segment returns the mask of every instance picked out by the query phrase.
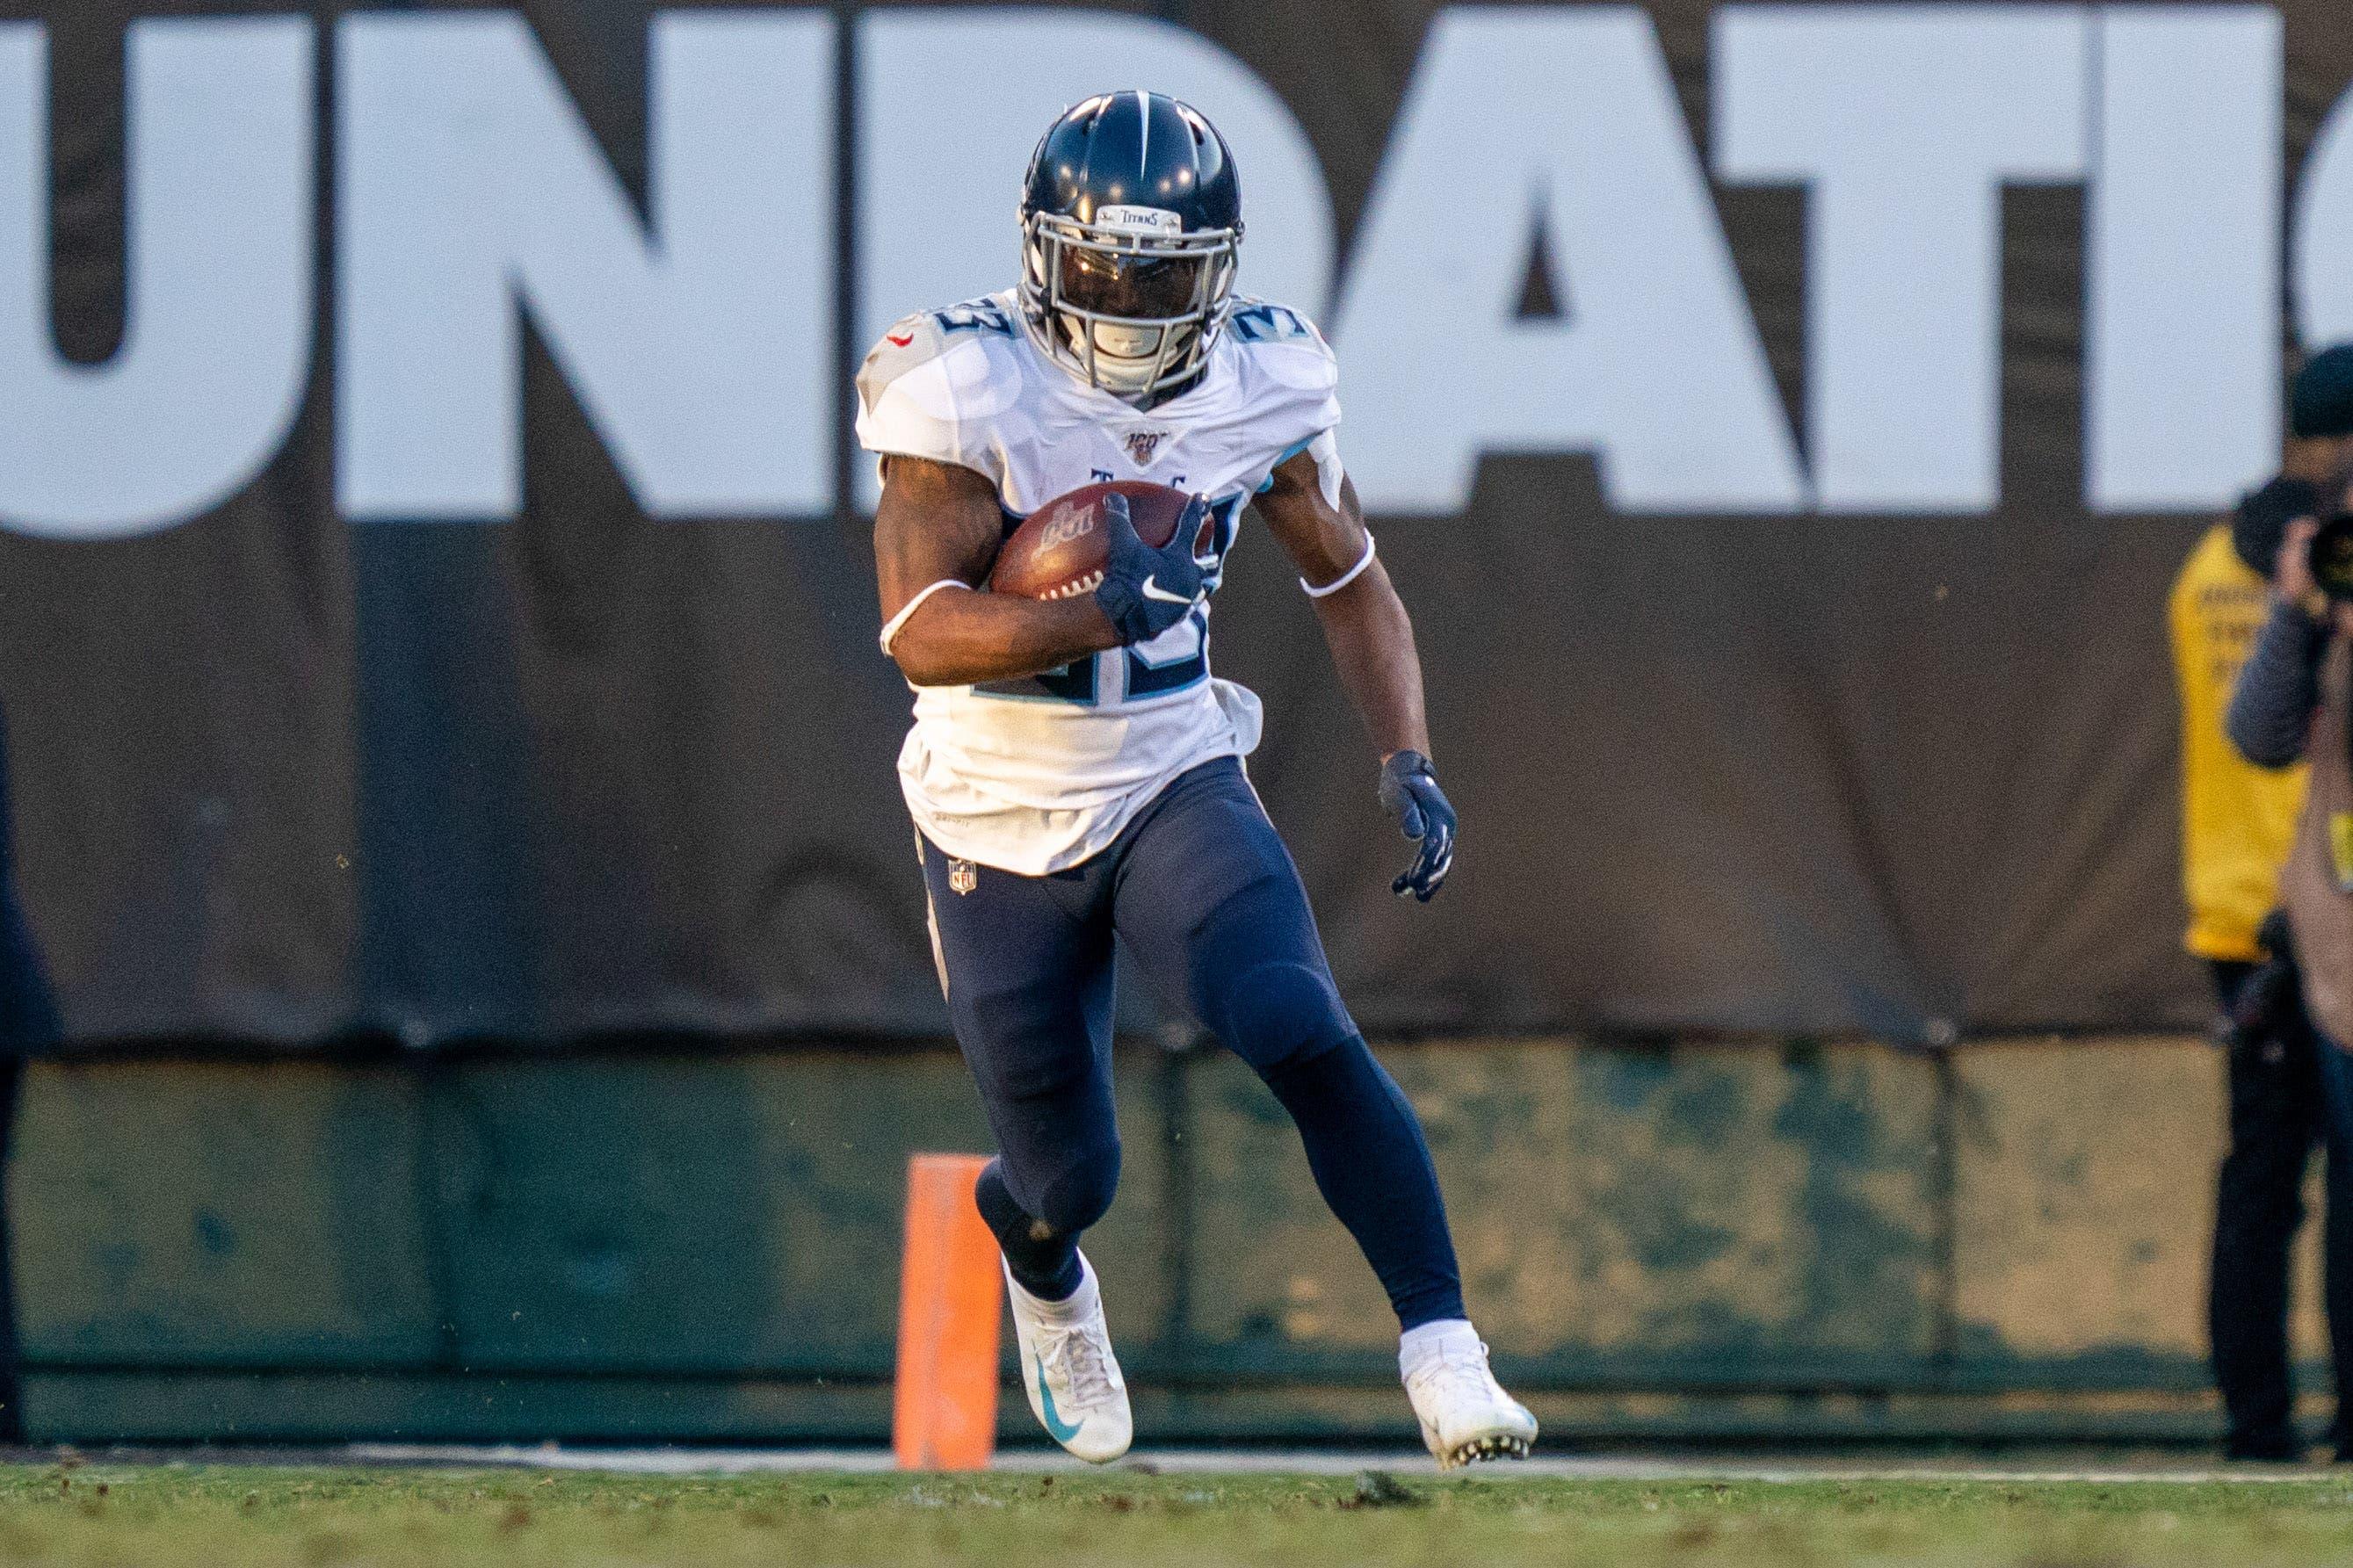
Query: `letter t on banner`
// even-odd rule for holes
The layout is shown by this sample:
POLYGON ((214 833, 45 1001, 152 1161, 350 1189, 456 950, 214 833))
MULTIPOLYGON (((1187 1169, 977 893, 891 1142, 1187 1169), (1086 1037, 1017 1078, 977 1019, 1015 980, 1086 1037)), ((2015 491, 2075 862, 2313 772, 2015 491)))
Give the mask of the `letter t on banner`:
POLYGON ((1715 174, 1728 184, 1799 184, 1809 188, 1807 432, 1817 495, 1824 511, 1977 513, 2000 499, 2000 206, 2005 184, 2074 182, 2085 172, 2086 21, 2080 6, 1738 6, 1717 13, 1713 48, 1715 174))

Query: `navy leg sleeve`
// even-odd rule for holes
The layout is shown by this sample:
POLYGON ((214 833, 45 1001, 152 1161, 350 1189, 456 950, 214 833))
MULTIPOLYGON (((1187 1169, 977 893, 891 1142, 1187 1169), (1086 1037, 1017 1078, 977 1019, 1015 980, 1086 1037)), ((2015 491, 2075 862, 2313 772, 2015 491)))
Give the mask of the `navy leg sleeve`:
POLYGON ((1170 785, 1130 830, 1113 891, 1118 932, 1157 986, 1261 1074, 1281 1063, 1335 1047, 1358 1033, 1338 997, 1298 872, 1236 761, 1224 759, 1193 769, 1170 785))
POLYGON ((1419 1124, 1400 1089, 1359 1037, 1354 1037, 1337 1047, 1279 1065, 1261 1075, 1299 1127, 1312 1172, 1326 1202, 1359 1245, 1391 1301, 1403 1330, 1432 1321, 1466 1317, 1457 1264, 1439 1186, 1419 1124))
POLYGON ((1229 760, 1196 768, 1174 784, 1134 826, 1115 881, 1114 905, 1120 936, 1165 992, 1182 998, 1203 1026, 1257 1070, 1297 1123, 1319 1191, 1373 1265, 1404 1327, 1463 1315, 1457 1264, 1436 1177, 1418 1121, 1394 1082, 1369 1052, 1338 997, 1296 868, 1237 763, 1229 760))
POLYGON ((1014 1278, 1034 1295, 1060 1300, 1079 1286, 1078 1235, 1107 1211, 1116 1186, 1121 1158, 1111 1084, 1112 927, 1089 879, 1078 872, 1032 879, 967 863, 957 868, 926 841, 923 865, 943 984, 955 1032, 976 1082, 1000 1152, 984 1175, 977 1195, 981 1213, 999 1239, 1014 1278))

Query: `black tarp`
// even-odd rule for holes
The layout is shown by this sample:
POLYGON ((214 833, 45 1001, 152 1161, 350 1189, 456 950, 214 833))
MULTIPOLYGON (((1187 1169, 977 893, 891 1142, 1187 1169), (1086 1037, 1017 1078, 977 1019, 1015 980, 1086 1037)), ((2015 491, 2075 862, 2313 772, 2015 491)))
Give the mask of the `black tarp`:
MULTIPOLYGON (((131 540, 68 542, 0 532, 0 696, 11 716, 24 889, 76 1036, 304 1042, 341 1029, 559 1039, 601 1031, 936 1033, 942 1027, 908 828, 892 772, 907 693, 874 650, 873 568, 861 517, 649 521, 539 342, 525 349, 524 513, 516 523, 349 523, 334 503, 332 194, 321 213, 320 328, 309 390, 286 445, 254 483, 188 525, 131 540)), ((2063 186, 2005 197, 2001 505, 1985 517, 1658 517, 1623 527, 1577 458, 1491 458, 1464 516, 1378 519, 1383 554, 1418 616, 1443 778, 1464 819, 1459 873, 1431 909, 1395 903, 1385 889, 1404 851, 1374 802, 1374 765, 1289 576, 1262 545, 1240 561, 1219 599, 1218 666, 1266 698, 1270 727, 1252 775, 1303 864, 1349 1005, 1370 1031, 1870 1031, 1909 1041, 1992 1031, 2179 1027, 2200 1019, 2200 979, 2179 951, 2174 711, 2161 613, 2166 584, 2207 518, 2092 516, 2083 502, 2083 195, 2063 186)), ((1404 0, 1271 5, 1219 0, 1156 8, 1242 58, 1286 99, 1324 163, 1345 252, 1431 12, 1404 0)), ((123 23, 171 6, 10 0, 0 16, 46 23, 53 70, 54 330, 68 354, 98 363, 123 332, 123 23)), ((614 0, 522 6, 626 185, 643 199, 645 6, 614 0)), ((1784 400, 1795 410, 1803 374, 1804 199, 1793 190, 1718 190, 1718 207, 1784 400)), ((2334 5, 2300 0, 2288 14, 2289 173, 2353 68, 2353 34, 2334 5)), ((1651 5, 1694 134, 1706 137, 1707 5, 1651 5)))

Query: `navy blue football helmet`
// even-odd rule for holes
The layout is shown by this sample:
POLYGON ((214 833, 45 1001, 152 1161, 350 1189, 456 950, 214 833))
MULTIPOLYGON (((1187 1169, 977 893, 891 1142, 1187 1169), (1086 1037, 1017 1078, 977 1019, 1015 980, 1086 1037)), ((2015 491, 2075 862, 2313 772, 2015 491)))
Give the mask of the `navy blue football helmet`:
POLYGON ((1031 160, 1020 211, 1025 257, 1019 300, 1039 343, 1092 384, 1147 407, 1197 377, 1229 306, 1242 224, 1234 160, 1220 135, 1198 110, 1168 96, 1139 89, 1092 97, 1066 112, 1044 134, 1031 160))

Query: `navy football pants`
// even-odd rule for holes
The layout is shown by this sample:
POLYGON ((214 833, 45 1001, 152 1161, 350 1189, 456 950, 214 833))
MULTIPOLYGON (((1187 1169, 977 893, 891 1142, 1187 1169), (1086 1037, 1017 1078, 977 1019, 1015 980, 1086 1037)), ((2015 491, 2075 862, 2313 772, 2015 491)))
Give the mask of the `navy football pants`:
POLYGON ((1000 1152, 980 1181, 979 1205, 1025 1289, 1056 1300, 1078 1286, 1077 1237, 1109 1209, 1121 1163, 1111 1078, 1114 935, 1161 989, 1255 1069, 1297 1122, 1317 1186, 1373 1265, 1404 1327, 1463 1315, 1457 1266, 1428 1148, 1409 1105, 1365 1044, 1337 996, 1296 868, 1234 758, 1204 763, 1176 778, 1099 856, 1064 871, 1029 879, 986 866, 971 868, 969 891, 956 890, 948 857, 924 840, 923 867, 952 1025, 975 1078, 1000 1152))

